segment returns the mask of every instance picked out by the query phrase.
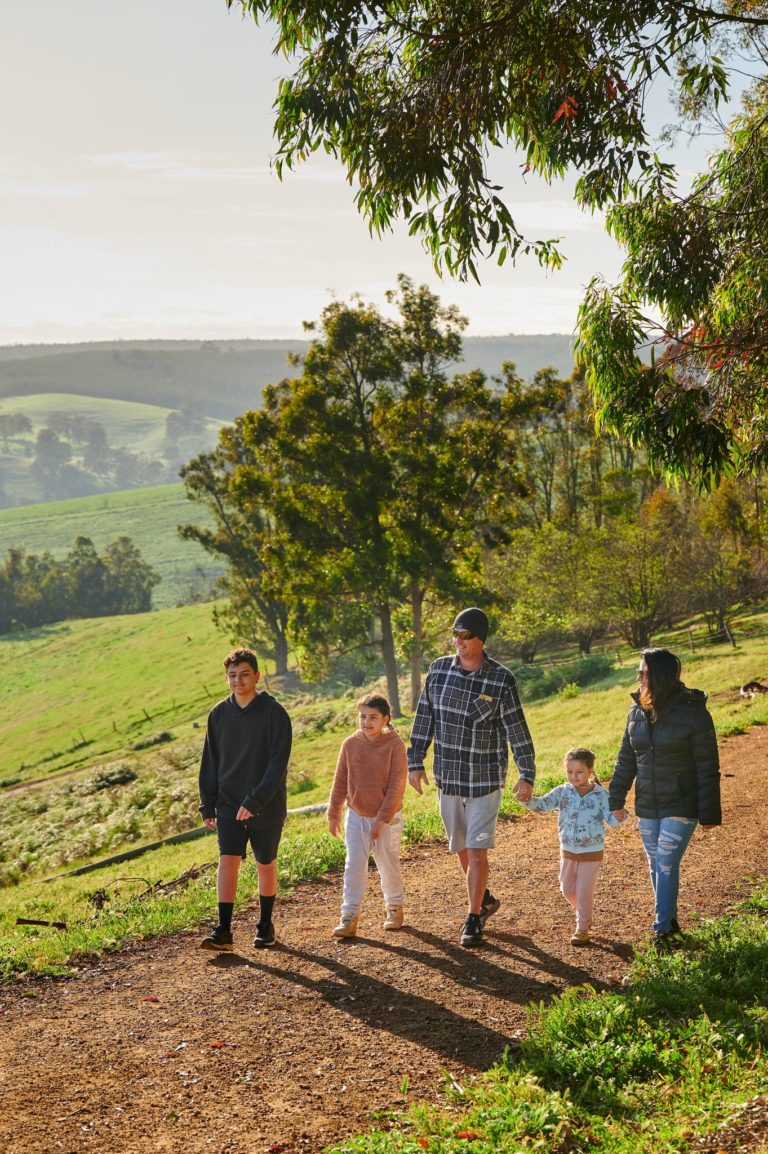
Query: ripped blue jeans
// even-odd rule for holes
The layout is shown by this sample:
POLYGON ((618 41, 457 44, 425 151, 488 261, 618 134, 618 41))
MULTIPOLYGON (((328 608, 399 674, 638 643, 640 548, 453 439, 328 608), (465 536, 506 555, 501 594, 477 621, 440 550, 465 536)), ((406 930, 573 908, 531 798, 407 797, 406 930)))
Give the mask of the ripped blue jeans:
POLYGON ((638 818, 638 828, 648 860, 650 874, 655 896, 655 920, 653 928, 655 933, 668 933, 671 929, 671 920, 677 916, 680 862, 698 823, 697 819, 680 817, 665 817, 658 819, 638 818))

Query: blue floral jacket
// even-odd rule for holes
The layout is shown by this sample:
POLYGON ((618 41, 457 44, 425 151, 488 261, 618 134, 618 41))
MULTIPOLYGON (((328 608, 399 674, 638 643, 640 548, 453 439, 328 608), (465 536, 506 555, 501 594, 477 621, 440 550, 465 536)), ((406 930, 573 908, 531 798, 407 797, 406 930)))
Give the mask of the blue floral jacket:
POLYGON ((545 812, 558 809, 558 831, 561 849, 577 854, 603 850, 605 843, 605 824, 617 826, 623 823, 610 813, 608 792, 600 785, 596 783, 591 791, 583 796, 569 782, 555 787, 543 796, 533 798, 525 805, 534 812, 545 812))

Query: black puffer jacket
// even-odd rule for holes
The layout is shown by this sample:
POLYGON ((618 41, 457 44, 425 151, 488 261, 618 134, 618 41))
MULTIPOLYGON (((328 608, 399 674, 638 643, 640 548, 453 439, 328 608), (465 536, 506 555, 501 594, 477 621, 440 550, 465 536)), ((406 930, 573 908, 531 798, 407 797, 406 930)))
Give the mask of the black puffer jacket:
POLYGON ((638 817, 655 818, 675 816, 697 818, 705 825, 719 825, 721 821, 719 759, 714 723, 706 707, 706 695, 700 691, 688 689, 681 683, 680 688, 667 703, 654 724, 650 724, 649 716, 639 705, 639 691, 631 695, 634 699, 609 789, 610 810, 623 809, 628 790, 635 781, 635 811, 638 817))

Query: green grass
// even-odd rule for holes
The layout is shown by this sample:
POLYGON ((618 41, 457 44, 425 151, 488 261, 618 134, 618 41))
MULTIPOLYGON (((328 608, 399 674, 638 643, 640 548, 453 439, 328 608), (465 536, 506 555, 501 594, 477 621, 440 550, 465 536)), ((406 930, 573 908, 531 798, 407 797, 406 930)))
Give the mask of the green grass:
POLYGON ((2 703, 2 725, 0 730, 3 752, 0 782, 36 780, 121 756, 136 741, 171 727, 178 737, 188 736, 193 726, 225 692, 221 661, 230 643, 213 625, 210 605, 197 605, 152 613, 69 622, 0 638, 0 699, 2 703))
MULTIPOLYGON (((637 956, 621 994, 579 986, 529 1011, 529 1035, 520 1048, 487 1073, 460 1086, 451 1078, 446 1088, 449 1108, 415 1107, 394 1117, 392 1126, 335 1147, 345 1154, 416 1154, 424 1150, 445 1154, 470 1150, 475 1154, 517 1154, 534 1149, 546 1154, 600 1150, 607 1154, 677 1154, 697 1148, 698 1140, 718 1129, 749 1097, 765 1090, 766 1062, 763 1053, 768 1037, 768 920, 755 914, 749 902, 733 915, 704 922, 687 935, 684 948, 666 956, 650 952, 637 956)), ((764 882, 757 895, 765 903, 767 890, 764 882)))
POLYGON ((214 578, 224 571, 224 566, 208 555, 197 543, 182 540, 176 531, 179 524, 188 522, 207 523, 206 511, 186 499, 183 485, 177 484, 103 494, 0 510, 0 559, 4 559, 8 547, 19 547, 30 553, 50 552, 59 559, 68 552, 78 534, 90 537, 99 552, 120 535, 128 535, 141 551, 143 557, 161 575, 161 582, 152 593, 155 608, 166 608, 207 595, 214 578))

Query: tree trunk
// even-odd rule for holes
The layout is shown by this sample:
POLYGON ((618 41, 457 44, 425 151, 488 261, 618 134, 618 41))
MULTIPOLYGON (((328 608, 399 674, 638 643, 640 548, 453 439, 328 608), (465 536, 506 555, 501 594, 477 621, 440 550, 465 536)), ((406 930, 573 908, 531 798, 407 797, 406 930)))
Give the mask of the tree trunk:
POLYGON ((378 608, 382 634, 381 645, 386 674, 389 700, 393 717, 402 717, 399 697, 398 674, 395 653, 390 606, 388 602, 384 602, 378 608))
POLYGON ((411 710, 416 711, 421 692, 421 669, 423 653, 422 620, 423 594, 422 590, 413 585, 411 592, 412 626, 413 638, 410 665, 411 682, 410 687, 410 698, 411 710))
POLYGON ((288 674, 288 640, 284 632, 276 629, 274 635, 274 650, 275 672, 276 676, 282 676, 288 674))
POLYGON ((590 655, 592 642, 592 634, 585 632, 576 634, 579 648, 580 656, 583 657, 590 655))

